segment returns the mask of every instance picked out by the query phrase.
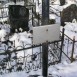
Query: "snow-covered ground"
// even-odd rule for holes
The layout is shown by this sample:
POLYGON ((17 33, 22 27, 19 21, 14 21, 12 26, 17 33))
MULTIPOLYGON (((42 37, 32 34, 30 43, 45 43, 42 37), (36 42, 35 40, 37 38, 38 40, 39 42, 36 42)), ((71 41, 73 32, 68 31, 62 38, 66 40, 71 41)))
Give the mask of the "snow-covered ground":
MULTIPOLYGON (((72 63, 70 63, 67 59, 66 61, 66 57, 63 57, 62 61, 61 63, 49 66, 48 73, 48 75, 55 77, 77 77, 77 61, 76 61, 72 63)), ((28 44, 28 48, 30 46, 32 45, 32 41, 31 38, 28 37, 32 35, 31 34, 26 32, 25 30, 25 32, 17 33, 16 33, 10 37, 9 38, 10 41, 15 41, 15 45, 14 43, 15 48, 20 49, 24 46, 27 47, 27 46, 24 45, 28 44)), ((66 22, 66 26, 64 27, 65 29, 65 34, 68 35, 72 40, 75 35, 75 40, 77 40, 77 24, 76 20, 71 21, 73 22, 66 22)), ((34 75, 39 74, 37 75, 42 75, 42 70, 40 69, 36 71, 34 71, 32 70, 31 72, 27 73, 25 71, 19 72, 8 73, 6 74, 0 75, 0 77, 26 77, 30 75, 34 75)), ((1 39, 0 40, 2 41, 6 39, 4 37, 10 32, 10 28, 9 30, 10 26, 6 24, 5 24, 3 25, 0 24, 0 29, 1 27, 0 33, 0 37, 1 39), (5 25, 6 25, 8 26, 6 27, 5 25)), ((67 2, 69 4, 67 4, 63 6, 62 7, 58 5, 56 5, 52 6, 56 8, 55 9, 57 9, 61 11, 62 9, 67 7, 68 6, 73 3, 75 3, 74 0, 72 0, 74 2, 70 2, 72 1, 70 0, 69 1, 67 0, 67 2)), ((56 19, 56 22, 60 23, 58 22, 60 22, 59 19, 61 18, 54 16, 56 15, 50 15, 51 17, 49 18, 54 19, 56 19)), ((25 56, 28 55, 29 54, 31 55, 32 53, 32 49, 28 49, 30 50, 25 51, 25 56)), ((24 56, 24 55, 23 51, 19 52, 18 51, 17 57, 22 56, 24 56)), ((0 49, 5 49, 5 44, 0 44, 0 49)), ((34 53, 37 52, 39 52, 40 49, 38 48, 40 47, 34 49, 34 53)), ((77 48, 75 46, 75 52, 74 54, 76 58, 77 56, 77 50, 76 52, 77 48)), ((56 1, 58 2, 55 2, 55 4, 59 4, 59 0, 56 1)), ((1 56, 0 58, 2 59, 3 57, 1 56)), ((6 47, 7 48, 8 48, 7 44, 6 47)), ((54 9, 52 10, 56 11, 54 9)), ((71 49, 70 47, 72 46, 68 47, 71 49)), ((41 7, 40 5, 39 7, 41 7)), ((66 51, 66 48, 65 49, 66 51)))

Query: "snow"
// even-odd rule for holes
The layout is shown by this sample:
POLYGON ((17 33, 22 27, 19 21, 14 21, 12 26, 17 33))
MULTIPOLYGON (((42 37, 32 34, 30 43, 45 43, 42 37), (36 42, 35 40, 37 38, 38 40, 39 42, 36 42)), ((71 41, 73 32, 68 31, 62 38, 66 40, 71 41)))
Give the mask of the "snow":
MULTIPOLYGON (((60 63, 49 67, 48 72, 48 74, 53 76, 54 77, 59 77, 57 76, 66 77, 77 77, 77 68, 76 64, 77 66, 77 62, 69 63, 67 61, 63 61, 60 63)), ((15 46, 16 47, 21 45, 22 46, 23 46, 22 42, 24 42, 26 44, 30 44, 29 47, 32 43, 31 38, 27 38, 32 35, 31 34, 26 32, 21 32, 23 33, 16 33, 9 39, 12 41, 16 40, 14 41, 16 41, 15 46)), ((41 72, 42 72, 40 68, 39 70, 35 71, 32 70, 31 72, 27 73, 25 71, 19 72, 15 72, 6 74, 0 75, 0 77, 10 77, 8 76, 15 77, 22 77, 23 75, 23 77, 27 76, 28 77, 29 75, 33 75, 37 74, 42 75, 41 72)), ((73 26, 72 26, 69 24, 75 24, 76 26, 77 23, 76 22, 74 23, 70 23, 72 22, 68 23, 66 25, 68 24, 68 27, 70 25, 71 26, 71 30, 70 27, 67 28, 67 27, 64 27, 70 31, 69 33, 70 33, 73 26)), ((26 51, 25 55, 32 54, 32 50, 31 49, 27 51, 26 51)), ((20 53, 19 51, 17 56, 20 57, 18 56, 23 56, 24 54, 22 52, 22 50, 20 53)), ((39 52, 39 48, 35 48, 34 51, 35 53, 36 51, 39 52)), ((73 33, 70 34, 73 35, 73 33)))
POLYGON ((64 77, 77 77, 77 72, 76 74, 77 70, 77 66, 76 68, 77 62, 72 62, 74 63, 63 65, 65 64, 60 64, 53 66, 50 67, 54 70, 50 71, 52 70, 50 68, 49 71, 52 72, 52 74, 54 74, 54 77, 59 77, 57 76, 64 77), (54 68, 55 68, 56 69, 54 69, 54 68))
POLYGON ((65 34, 67 34, 72 40, 75 35, 75 40, 77 40, 77 23, 75 19, 71 22, 65 22, 65 24, 66 24, 64 28, 65 28, 65 34))
POLYGON ((50 19, 56 19, 56 15, 54 14, 50 14, 49 18, 50 16, 50 19))
MULTIPOLYGON (((55 77, 77 77, 77 61, 75 61, 72 63, 71 63, 68 61, 67 61, 65 57, 63 58, 61 63, 49 66, 48 73, 48 75, 55 77)), ((9 39, 9 40, 14 42, 15 40, 15 48, 19 49, 23 48, 23 45, 26 49, 26 47, 30 47, 32 44, 32 39, 28 37, 30 37, 33 35, 29 33, 25 31, 25 32, 18 33, 14 33, 9 39)), ((64 28, 65 28, 65 34, 68 35, 72 40, 75 35, 75 40, 77 40, 77 23, 75 19, 71 22, 65 22, 65 24, 66 24, 64 28)), ((40 76, 38 77, 43 77, 41 76, 42 74, 42 69, 39 69, 36 71, 31 70, 29 73, 26 73, 25 69, 24 71, 16 72, 8 73, 1 75, 0 76, 1 77, 28 77, 29 75, 33 75, 37 74, 37 75, 39 74, 40 76)), ((7 24, 3 24, 2 26, 0 23, 0 29, 1 27, 0 34, 0 40, 3 41, 5 40, 2 38, 6 37, 6 35, 10 33, 10 26, 7 24), (8 26, 6 27, 5 25, 6 25, 8 26)), ((55 5, 53 6, 51 5, 54 9, 54 7, 60 11, 69 6, 70 5, 75 3, 74 0, 70 1, 72 0, 67 0, 67 4, 66 4, 63 6, 55 5)), ((56 23, 57 21, 59 24, 60 17, 58 17, 53 14, 53 16, 51 13, 50 18, 51 19, 56 19, 56 23)), ((27 54, 31 55, 32 53, 32 49, 27 50, 25 52, 25 56, 29 55, 27 54)), ((0 44, 0 49, 3 50, 1 49, 5 50, 5 45, 7 49, 8 47, 8 46, 4 44, 0 44)), ((20 51, 19 53, 18 51, 17 57, 24 56, 23 52, 25 51, 20 51)), ((40 48, 39 50, 39 47, 33 49, 34 53, 39 52, 40 48)), ((74 57, 75 56, 76 58, 77 54, 77 47, 75 47, 74 57)), ((58 0, 54 3, 56 4, 59 4, 59 0, 58 0)), ((41 13, 40 12, 39 10, 41 9, 37 9, 37 12, 41 13)), ((0 60, 1 59, 5 56, 0 56, 0 60)), ((3 6, 7 6, 11 3, 9 3, 3 6)), ((52 9, 52 10, 57 12, 56 10, 52 9)), ((41 5, 38 7, 37 8, 41 7, 41 5)), ((22 3, 21 3, 22 5, 24 4, 22 3)), ((0 51, 0 52, 4 52, 2 51, 0 51)), ((31 60, 31 58, 28 59, 31 60)), ((2 19, 1 21, 3 21, 2 19)), ((40 1, 41 3, 41 0, 40 1)))
MULTIPOLYGON (((49 66, 51 67, 47 70, 50 72, 48 72, 50 76, 57 77, 77 77, 77 62, 74 62, 70 64, 65 64, 67 63, 63 64, 58 64, 53 66, 49 66), (71 68, 70 69, 70 67, 71 67, 71 68)), ((8 76, 15 77, 23 77, 21 76, 26 77, 24 76, 28 77, 30 75, 41 75, 41 70, 37 70, 39 71, 32 71, 29 73, 24 72, 26 71, 18 72, 9 73, 9 75, 7 74, 1 75, 0 77, 10 77, 8 76)), ((43 76, 38 76, 41 77, 43 76)))

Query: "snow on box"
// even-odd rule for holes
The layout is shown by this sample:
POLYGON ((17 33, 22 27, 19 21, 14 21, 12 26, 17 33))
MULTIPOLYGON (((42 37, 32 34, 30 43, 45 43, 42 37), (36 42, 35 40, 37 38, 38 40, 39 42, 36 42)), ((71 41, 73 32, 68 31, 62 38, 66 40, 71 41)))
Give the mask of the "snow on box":
POLYGON ((47 41, 50 42, 56 41, 59 40, 60 30, 60 25, 58 24, 54 24, 50 25, 46 25, 37 27, 33 27, 33 44, 35 45, 47 42, 47 41))

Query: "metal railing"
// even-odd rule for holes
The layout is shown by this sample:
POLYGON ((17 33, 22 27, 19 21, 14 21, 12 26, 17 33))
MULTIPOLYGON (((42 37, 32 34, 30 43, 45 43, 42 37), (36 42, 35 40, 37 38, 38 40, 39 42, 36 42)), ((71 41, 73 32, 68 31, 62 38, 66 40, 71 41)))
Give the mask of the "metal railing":
MULTIPOLYGON (((15 48, 11 51, 10 48, 6 50, 3 49, 2 51, 4 52, 0 53, 0 57, 4 56, 4 58, 0 59, 0 74, 2 74, 9 73, 15 71, 13 72, 17 71, 21 71, 25 70, 27 74, 28 73, 32 70, 36 71, 38 71, 36 70, 41 69, 42 65, 41 67, 42 63, 42 44, 40 45, 36 45, 38 46, 32 45, 28 47, 20 46, 20 49, 17 49, 17 47, 15 48), (27 50, 31 50, 30 53, 32 54, 26 54, 27 50), (17 55, 22 52, 23 56, 19 56, 19 58, 17 55), (34 50, 36 48, 39 50, 37 51, 36 49, 36 53, 34 50)), ((48 53, 48 64, 49 66, 59 62, 60 56, 60 50, 57 45, 59 45, 57 43, 59 42, 61 41, 56 41, 58 42, 56 43, 55 41, 54 44, 55 45, 54 48, 51 42, 48 46, 48 49, 49 47, 48 51, 49 55, 48 53)))
MULTIPOLYGON (((76 53, 77 41, 75 40, 75 36, 73 36, 73 39, 68 36, 69 35, 64 34, 64 38, 63 49, 63 54, 72 62, 76 60, 76 56, 74 56, 75 51, 76 53)), ((61 31, 61 33, 62 33, 62 32, 61 31)))
POLYGON ((8 7, 1 7, 0 10, 0 19, 7 18, 8 16, 8 7))
MULTIPOLYGON (((31 70, 38 71, 36 70, 41 69, 42 65, 42 44, 38 45, 25 44, 26 43, 22 42, 23 44, 22 46, 17 46, 16 48, 15 44, 15 40, 14 42, 10 41, 8 42, 12 43, 12 46, 8 46, 8 47, 7 49, 6 44, 2 50, 0 45, 0 74, 3 74, 17 71, 21 71, 25 70, 28 74, 31 70), (21 53, 24 55, 22 55, 18 56, 20 52, 21 53), (27 52, 31 52, 29 53, 27 55, 27 52)), ((61 44, 63 40, 62 37, 61 35, 61 38, 62 40, 56 41, 48 44, 48 66, 54 65, 55 63, 59 63, 61 59, 62 62, 63 57, 67 59, 64 60, 68 59, 71 63, 72 62, 74 61, 73 53, 74 55, 75 46, 77 46, 76 44, 77 40, 76 42, 74 38, 73 40, 66 35, 64 33, 64 41, 63 45, 61 44), (62 56, 61 54, 62 51, 62 56), (70 44, 71 42, 71 46, 70 44)), ((2 42, 2 44, 5 43, 7 42, 2 42)))
MULTIPOLYGON (((2 5, 5 5, 5 6, 0 7, 0 19, 8 18, 9 14, 8 16, 8 10, 9 12, 8 8, 9 4, 7 7, 6 4, 14 1, 10 0, 6 1, 8 2, 4 2, 6 3, 2 5)), ((15 0, 18 2, 25 1, 23 0, 15 0)))

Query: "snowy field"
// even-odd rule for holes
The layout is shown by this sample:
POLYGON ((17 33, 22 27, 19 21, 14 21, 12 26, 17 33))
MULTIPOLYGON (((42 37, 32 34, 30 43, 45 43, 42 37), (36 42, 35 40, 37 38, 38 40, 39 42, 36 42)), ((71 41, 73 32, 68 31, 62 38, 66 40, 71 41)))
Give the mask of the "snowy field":
MULTIPOLYGON (((66 58, 67 57, 63 57, 62 60, 62 62, 58 64, 52 65, 49 67, 48 71, 48 75, 54 77, 77 77, 77 61, 75 61, 72 63, 69 62, 66 58)), ((14 42, 15 41, 14 45, 11 45, 18 49, 21 49, 23 46, 28 47, 32 45, 32 41, 31 38, 28 38, 33 35, 29 33, 28 33, 25 31, 26 32, 17 33, 13 33, 15 34, 11 36, 10 35, 9 40, 14 42)), ((65 34, 68 35, 72 40, 75 35, 75 40, 77 40, 77 21, 75 19, 71 22, 66 22, 66 26, 64 27, 65 29, 65 34)), ((17 72, 9 73, 1 75, 0 76, 1 77, 27 77, 31 75, 41 75, 38 77, 41 77, 42 73, 42 70, 40 69, 36 71, 32 70, 28 73, 25 72, 27 71, 17 72)), ((3 41, 7 40, 9 38, 7 37, 6 37, 8 33, 9 35, 10 31, 10 26, 7 24, 5 24, 1 25, 0 23, 0 29, 1 27, 0 34, 0 40, 3 41)), ((71 4, 75 4, 74 0, 72 3, 71 0, 67 0, 67 4, 63 6, 55 5, 51 7, 53 7, 61 11, 64 7, 65 8, 71 4)), ((59 18, 60 20, 60 18, 54 15, 52 16, 51 14, 50 17, 52 19, 56 19, 56 23, 60 23, 59 18)), ((0 49, 1 49, 5 50, 9 47, 5 44, 2 44, 0 41, 0 49), (6 49, 5 48, 6 46, 6 49)), ((29 54, 31 55, 32 53, 32 49, 27 50, 25 52, 25 56, 29 54)), ((17 56, 17 57, 24 56, 24 55, 23 51, 19 52, 16 53, 18 53, 17 56)), ((74 58, 76 58, 77 56, 77 47, 75 47, 74 58)), ((40 48, 38 47, 39 48, 34 48, 34 53, 39 52, 40 48)), ((58 0, 54 3, 56 4, 59 4, 59 0, 58 0)), ((71 49, 71 44, 69 44, 69 49, 71 49)), ((0 60, 1 59, 5 56, 0 56, 0 60)), ((66 53, 67 48, 63 49, 65 50, 66 53)), ((4 6, 7 6, 9 4, 11 3, 9 3, 4 6)), ((37 11, 39 11, 38 8, 37 11)), ((54 8, 53 11, 55 11, 54 8)), ((28 23, 30 24, 29 26, 32 24, 28 23)), ((64 43, 67 44, 67 43, 68 42, 64 43)), ((61 29, 62 31, 62 26, 61 29)), ((22 2, 21 4, 23 4, 22 2)), ((39 7, 41 7, 40 5, 39 7)), ((3 21, 2 19, 1 21, 3 21)), ((13 50, 12 48, 11 50, 13 50)), ((37 5, 37 2, 36 3, 37 5)), ((10 47, 10 44, 9 45, 10 47)))

